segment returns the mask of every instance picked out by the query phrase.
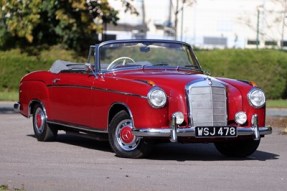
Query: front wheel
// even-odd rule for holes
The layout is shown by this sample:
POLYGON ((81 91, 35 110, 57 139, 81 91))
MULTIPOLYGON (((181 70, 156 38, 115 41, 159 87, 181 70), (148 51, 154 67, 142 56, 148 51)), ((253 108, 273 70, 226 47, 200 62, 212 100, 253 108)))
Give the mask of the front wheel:
POLYGON ((134 136, 132 132, 133 127, 133 123, 130 117, 127 113, 126 111, 121 111, 115 115, 111 121, 110 125, 109 126, 109 141, 112 148, 116 154, 117 156, 127 158, 140 158, 145 156, 150 152, 150 148, 148 144, 141 138, 134 136))
POLYGON ((260 140, 257 141, 253 140, 242 140, 238 141, 230 141, 214 143, 217 150, 222 154, 228 157, 246 157, 250 155, 255 152, 258 147, 260 143, 260 140))
POLYGON ((44 109, 40 104, 36 104, 34 107, 33 114, 33 125, 34 133, 38 141, 52 141, 56 138, 57 134, 57 129, 47 124, 47 117, 44 109))

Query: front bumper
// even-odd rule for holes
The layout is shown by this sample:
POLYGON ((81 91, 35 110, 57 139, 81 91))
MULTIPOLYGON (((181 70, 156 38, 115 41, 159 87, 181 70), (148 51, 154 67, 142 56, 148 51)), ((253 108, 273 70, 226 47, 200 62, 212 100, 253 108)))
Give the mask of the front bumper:
MULTIPOLYGON (((142 137, 170 137, 170 141, 173 142, 177 142, 177 137, 186 137, 197 138, 195 131, 195 127, 183 128, 177 128, 177 126, 175 122, 175 117, 173 117, 170 128, 162 129, 151 128, 141 129, 133 129, 133 133, 135 136, 142 137)), ((250 127, 237 127, 237 135, 238 137, 243 136, 253 136, 255 141, 256 140, 260 140, 261 136, 267 135, 272 133, 272 127, 258 127, 258 119, 257 115, 253 115, 252 120, 252 126, 250 127)), ((216 138, 220 138, 220 137, 213 137, 216 138)), ((222 137, 221 138, 225 138, 226 137, 222 137)))

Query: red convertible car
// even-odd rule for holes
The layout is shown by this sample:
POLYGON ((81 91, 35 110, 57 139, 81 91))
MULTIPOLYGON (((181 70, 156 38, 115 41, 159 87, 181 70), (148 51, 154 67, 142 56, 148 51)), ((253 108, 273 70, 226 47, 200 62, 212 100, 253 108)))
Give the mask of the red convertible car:
POLYGON ((264 92, 252 82, 224 78, 212 77, 204 73, 190 45, 178 41, 156 40, 120 40, 104 42, 90 47, 88 62, 84 64, 68 62, 59 60, 54 63, 49 71, 38 71, 28 74, 21 79, 19 90, 19 102, 14 105, 15 109, 19 111, 26 117, 32 116, 33 127, 36 138, 40 141, 49 141, 56 138, 58 130, 99 138, 107 138, 114 152, 120 157, 137 158, 145 156, 149 153, 154 143, 167 141, 185 143, 214 143, 217 150, 225 156, 238 157, 246 157, 256 151, 262 137, 272 132, 272 128, 265 125, 265 104, 266 100, 264 92))

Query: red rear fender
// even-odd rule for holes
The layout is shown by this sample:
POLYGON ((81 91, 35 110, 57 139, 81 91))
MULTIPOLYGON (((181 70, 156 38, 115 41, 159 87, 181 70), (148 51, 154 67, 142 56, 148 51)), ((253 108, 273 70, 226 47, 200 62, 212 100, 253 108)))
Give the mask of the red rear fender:
POLYGON ((32 111, 30 111, 30 104, 35 101, 37 102, 41 102, 48 112, 49 110, 49 105, 47 99, 48 101, 49 94, 46 85, 41 81, 24 81, 20 84, 19 93, 19 100, 21 104, 21 112, 24 116, 29 117, 32 111))

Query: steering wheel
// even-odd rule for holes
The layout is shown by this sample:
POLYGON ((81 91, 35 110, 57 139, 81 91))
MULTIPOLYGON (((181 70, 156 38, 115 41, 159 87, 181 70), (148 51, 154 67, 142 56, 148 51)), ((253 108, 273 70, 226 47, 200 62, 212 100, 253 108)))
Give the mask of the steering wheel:
POLYGON ((134 64, 135 62, 132 58, 128 57, 120 57, 114 60, 108 65, 107 70, 109 70, 116 67, 116 66, 120 65, 125 66, 127 62, 127 60, 132 61, 134 64), (118 62, 118 61, 122 60, 123 60, 122 62, 118 62))

